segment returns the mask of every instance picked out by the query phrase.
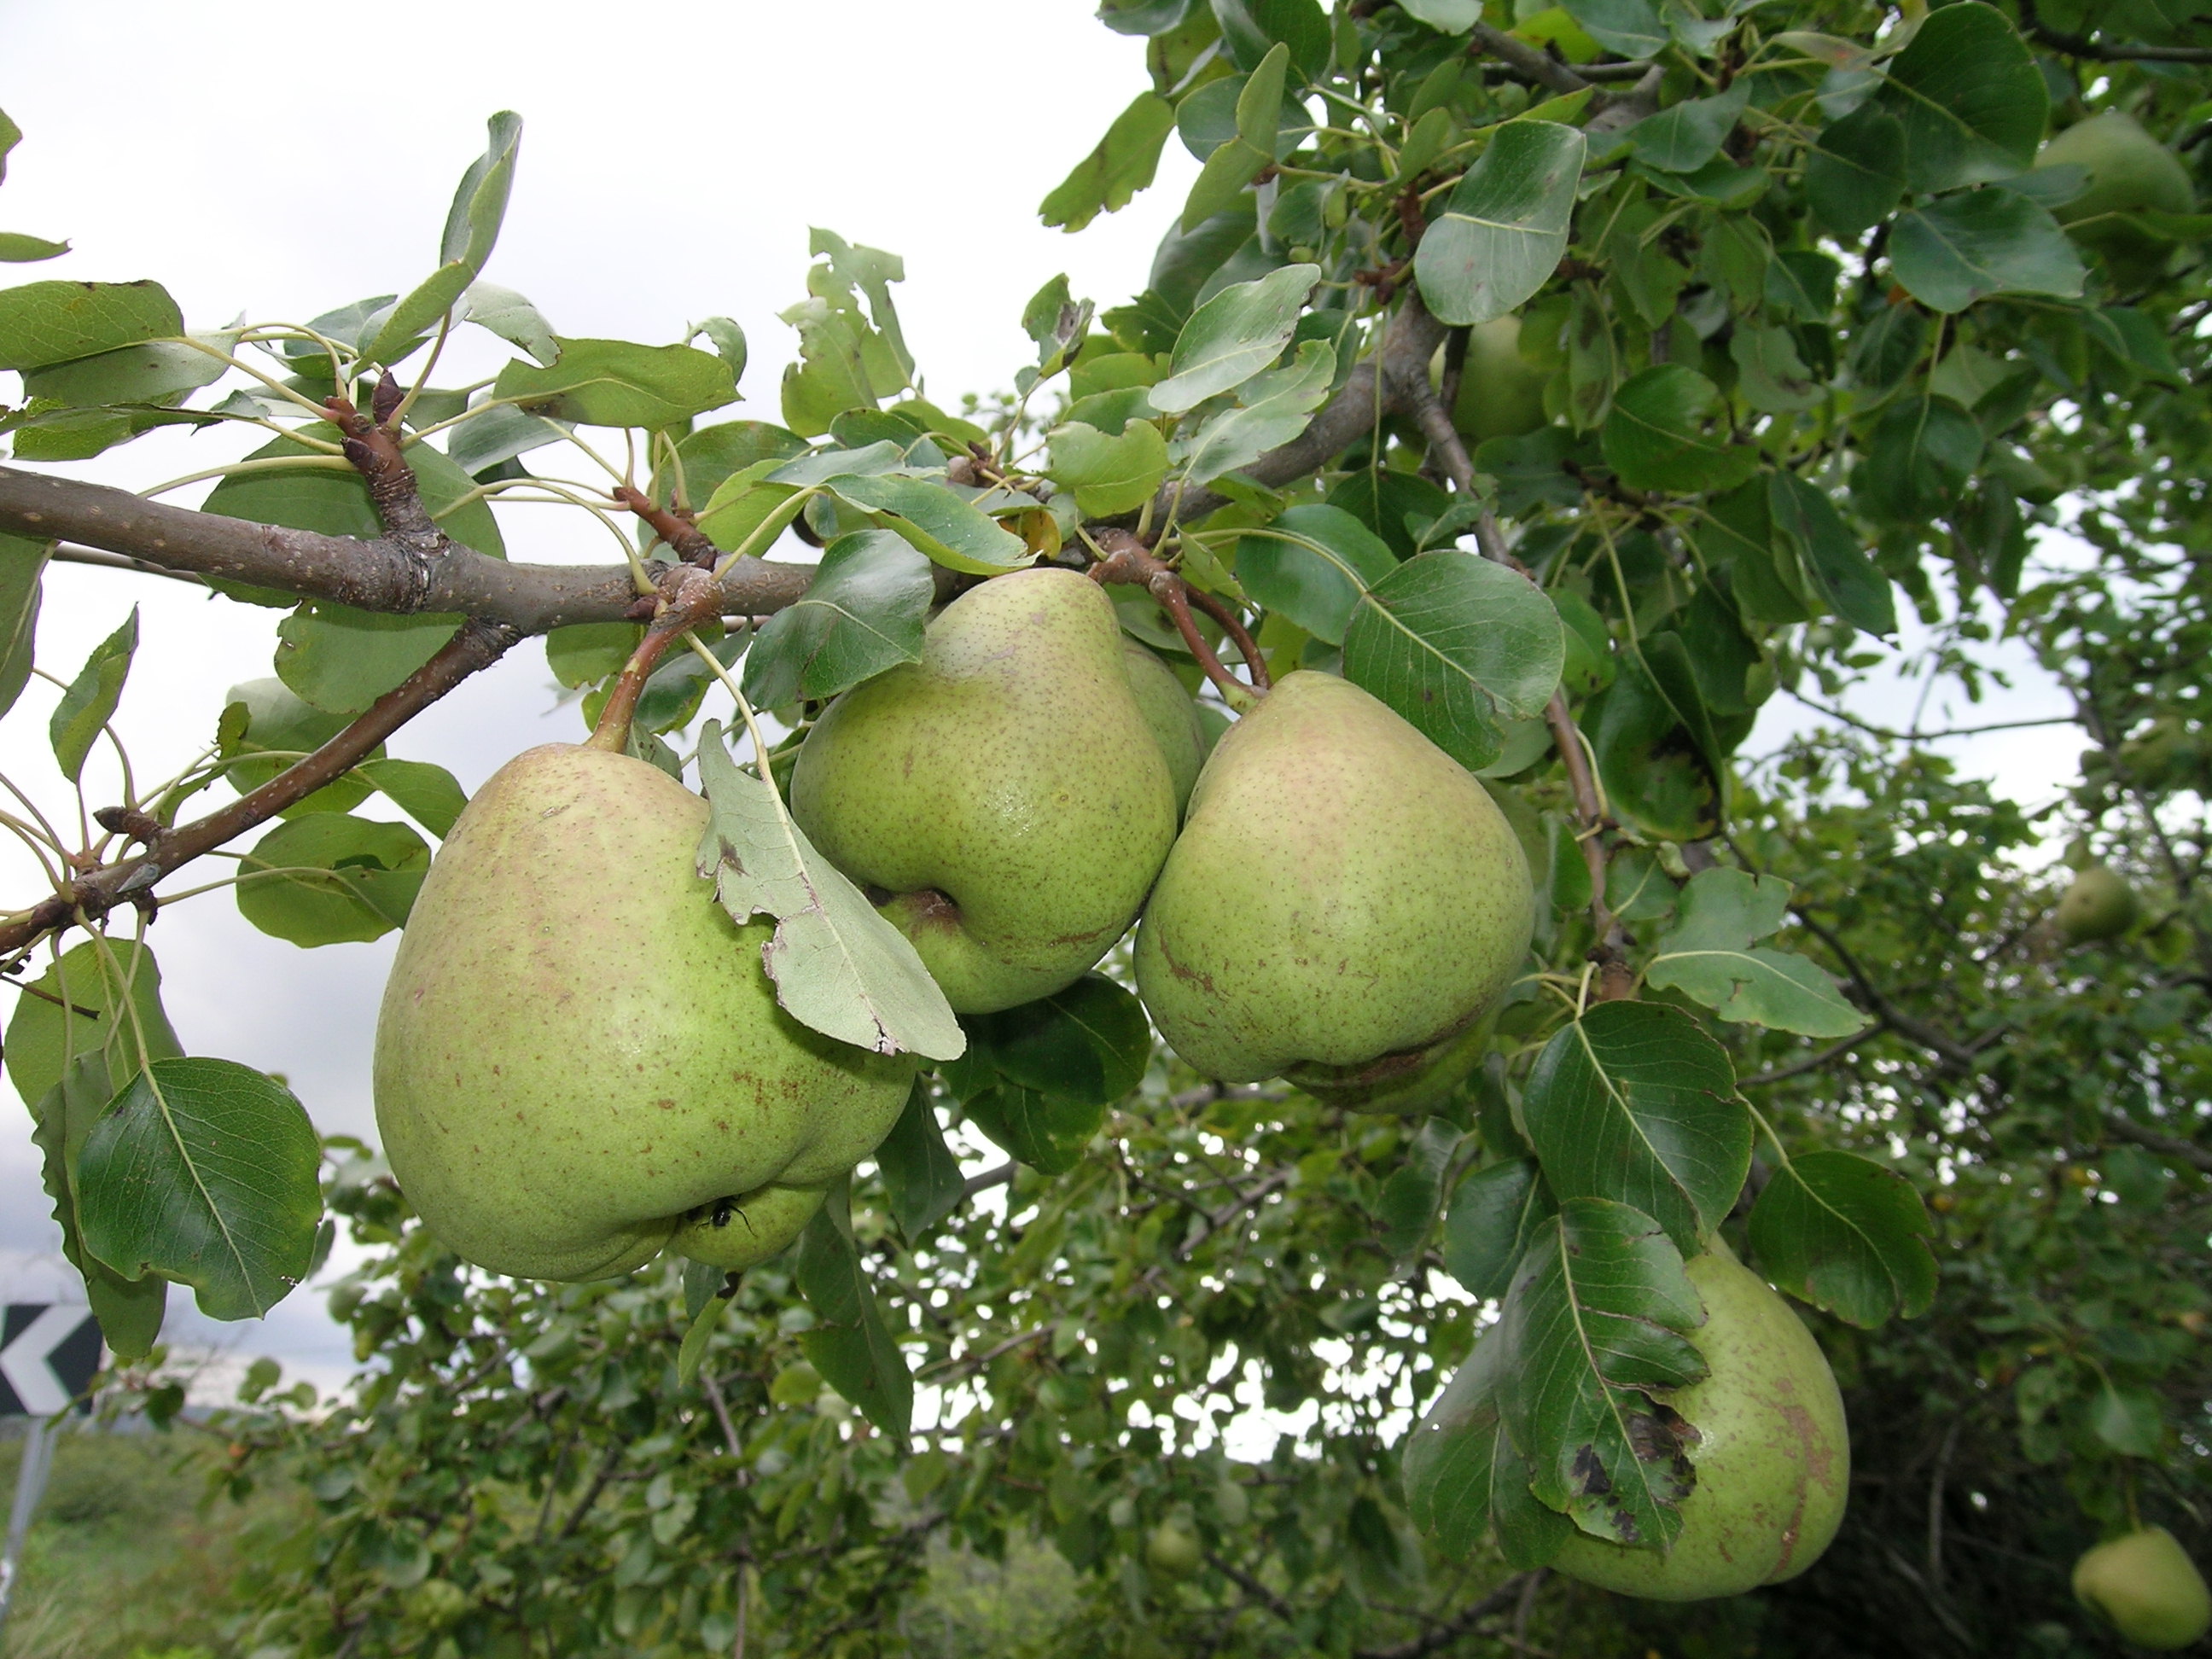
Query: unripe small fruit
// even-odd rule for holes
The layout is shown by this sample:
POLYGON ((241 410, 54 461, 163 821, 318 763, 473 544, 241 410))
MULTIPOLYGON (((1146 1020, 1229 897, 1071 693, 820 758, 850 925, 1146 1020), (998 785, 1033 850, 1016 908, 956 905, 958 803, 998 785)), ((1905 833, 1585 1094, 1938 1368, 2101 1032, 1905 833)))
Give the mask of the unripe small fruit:
POLYGON ((2191 1645, 2212 1626, 2212 1595, 2193 1562, 2166 1528, 2154 1525, 2100 1545, 2087 1552, 2075 1565, 2071 1583, 2077 1599, 2104 1619, 2128 1642, 2157 1650, 2174 1650, 2191 1645))
POLYGON ((1176 1516, 1161 1521, 1148 1534, 1146 1546, 1146 1561, 1153 1571, 1167 1577, 1182 1578, 1196 1571, 1203 1559, 1202 1544, 1189 1522, 1176 1516))
POLYGON ((1520 354, 1521 319, 1510 313, 1470 330, 1468 352, 1452 414, 1455 424, 1471 450, 1492 438, 1522 435, 1547 423, 1542 393, 1550 375, 1545 370, 1526 362, 1520 354))
POLYGON ((2154 278, 2174 244, 2127 222, 2124 216, 2145 210, 2185 215, 2194 209, 2194 192, 2183 162, 2126 113, 2109 110, 2083 120, 2055 137, 2039 155, 2035 166, 2079 165, 2089 174, 2083 193, 2054 209, 2054 216, 2077 241, 2101 253, 2122 282, 2131 284, 2154 278))
POLYGON ((2100 863, 2080 871, 2057 904, 2053 919, 2061 934, 2071 944, 2109 941, 2126 933, 2137 920, 2138 908, 2136 894, 2124 878, 2100 863))

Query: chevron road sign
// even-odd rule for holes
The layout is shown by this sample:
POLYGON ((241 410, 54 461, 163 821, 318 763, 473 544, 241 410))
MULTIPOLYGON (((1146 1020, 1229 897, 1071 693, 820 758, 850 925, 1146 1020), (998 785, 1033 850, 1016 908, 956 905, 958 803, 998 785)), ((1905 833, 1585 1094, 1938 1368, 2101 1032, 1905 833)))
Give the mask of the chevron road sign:
POLYGON ((51 1417, 64 1411, 85 1389, 99 1366, 103 1347, 100 1330, 88 1309, 82 1304, 22 1303, 7 1304, 0 1319, 0 1418, 13 1416, 51 1417))

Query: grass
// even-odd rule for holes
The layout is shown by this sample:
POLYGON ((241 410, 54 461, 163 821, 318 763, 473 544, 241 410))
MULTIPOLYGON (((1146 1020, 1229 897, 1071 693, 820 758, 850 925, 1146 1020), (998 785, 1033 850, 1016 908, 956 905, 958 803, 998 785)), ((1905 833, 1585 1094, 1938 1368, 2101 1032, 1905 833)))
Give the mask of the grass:
MULTIPOLYGON (((250 1521, 288 1510, 299 1500, 286 1493, 258 1495, 244 1506, 207 1496, 216 1452, 197 1434, 183 1431, 168 1435, 64 1434, 56 1449, 51 1479, 27 1542, 18 1587, 0 1644, 3 1659, 210 1659, 225 1650, 215 1624, 238 1562, 242 1534, 250 1521)), ((11 1493, 22 1444, 15 1439, 0 1445, 0 1492, 11 1493)))

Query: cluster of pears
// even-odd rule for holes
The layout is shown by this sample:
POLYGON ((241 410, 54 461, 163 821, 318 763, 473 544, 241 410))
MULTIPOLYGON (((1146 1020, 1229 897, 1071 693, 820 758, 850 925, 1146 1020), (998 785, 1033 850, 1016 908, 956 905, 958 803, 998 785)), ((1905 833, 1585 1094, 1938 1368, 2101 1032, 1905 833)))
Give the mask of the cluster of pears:
MULTIPOLYGON (((1449 1090, 1474 1062, 1469 1031, 1524 955, 1534 916, 1531 882, 1517 840, 1479 782, 1377 701, 1336 678, 1293 673, 1211 752, 1193 699, 1164 661, 1125 639, 1104 589, 1075 572, 1041 568, 987 581, 949 605, 928 627, 922 659, 872 678, 831 702, 800 745, 790 789, 792 813, 823 854, 866 890, 910 941, 958 1013, 988 1013, 1053 994, 1091 969, 1145 911, 1136 955, 1140 992, 1164 1035, 1198 1070, 1231 1082, 1286 1074, 1354 1108, 1408 1109, 1449 1090)), ((782 1250, 817 1209, 830 1184, 878 1145, 900 1113, 917 1065, 813 1033, 781 1010, 761 958, 768 923, 733 924, 693 863, 708 807, 677 781, 598 738, 518 756, 477 793, 434 862, 404 933, 380 1011, 374 1072, 378 1124, 397 1179, 434 1233, 471 1261, 518 1275, 579 1280, 623 1273, 665 1249, 734 1270, 782 1250)))

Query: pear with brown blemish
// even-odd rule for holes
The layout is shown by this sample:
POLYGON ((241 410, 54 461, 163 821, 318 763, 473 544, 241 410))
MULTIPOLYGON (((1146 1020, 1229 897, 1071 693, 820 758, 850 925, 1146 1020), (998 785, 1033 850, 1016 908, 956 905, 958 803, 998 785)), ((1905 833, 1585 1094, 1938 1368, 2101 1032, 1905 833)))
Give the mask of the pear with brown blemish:
POLYGON ((1667 1394, 1664 1402, 1697 1431, 1685 1449, 1697 1480, 1680 1507, 1682 1528, 1668 1552, 1628 1547, 1577 1532, 1551 1563, 1564 1575, 1646 1600, 1685 1601, 1729 1595, 1796 1577, 1809 1567, 1831 1542, 1844 1512, 1849 1485, 1849 1440, 1840 1395, 1818 1344, 1784 1298, 1717 1243, 1685 1265, 1703 1300, 1707 1319, 1690 1337, 1711 1368, 1705 1381, 1667 1394))
POLYGON ((799 1024, 778 1006, 761 957, 770 924, 734 925, 695 866, 708 805, 653 765, 588 746, 546 745, 509 761, 471 801, 433 863, 404 931, 380 1012, 374 1077, 378 1127, 398 1183, 436 1237, 467 1260, 495 1271, 556 1280, 608 1278, 639 1267, 673 1243, 684 1255, 732 1270, 777 1254, 805 1226, 831 1182, 877 1146, 902 1111, 916 1063, 846 1045, 799 1024))
POLYGON ((1231 1083, 1280 1076, 1352 1109, 1426 1111, 1464 1077, 1480 1047, 1462 1041, 1522 964, 1533 928, 1533 887, 1524 854, 1506 820, 1477 780, 1374 696, 1339 678, 1304 670, 1287 676, 1222 738, 1200 774, 1182 830, 1146 910, 1133 957, 1139 990, 1163 1036, 1200 1074, 1231 1083))
POLYGON ((1133 690, 1114 605, 1097 584, 1067 569, 1035 568, 988 580, 958 598, 929 624, 922 660, 894 668, 842 695, 824 713, 801 745, 790 789, 793 814, 816 847, 852 880, 882 892, 881 911, 907 934, 957 1012, 982 1013, 1026 1003, 1066 988, 1100 959, 1133 921, 1176 834, 1176 800, 1170 767, 1133 690))

